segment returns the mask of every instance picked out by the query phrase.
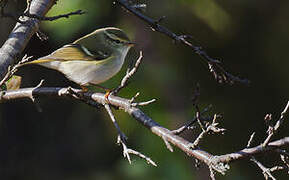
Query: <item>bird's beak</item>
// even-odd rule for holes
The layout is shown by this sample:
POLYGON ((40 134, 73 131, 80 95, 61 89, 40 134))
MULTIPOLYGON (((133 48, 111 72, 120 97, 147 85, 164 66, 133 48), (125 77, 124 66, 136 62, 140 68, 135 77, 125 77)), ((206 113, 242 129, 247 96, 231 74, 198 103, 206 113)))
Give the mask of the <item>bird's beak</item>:
POLYGON ((126 44, 131 47, 132 47, 137 44, 134 42, 127 42, 126 44))

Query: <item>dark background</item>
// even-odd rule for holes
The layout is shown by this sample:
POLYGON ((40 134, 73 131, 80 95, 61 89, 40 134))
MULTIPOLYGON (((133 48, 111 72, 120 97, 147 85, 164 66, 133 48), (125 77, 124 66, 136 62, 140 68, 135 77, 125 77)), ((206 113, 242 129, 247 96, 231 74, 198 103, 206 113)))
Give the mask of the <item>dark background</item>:
MULTIPOLYGON (((180 44, 174 44, 172 40, 151 30, 147 25, 109 0, 61 0, 49 11, 49 16, 61 14, 80 9, 88 12, 84 15, 72 17, 51 22, 43 22, 40 29, 49 36, 49 41, 40 41, 35 35, 30 41, 25 51, 29 56, 40 57, 48 54, 60 47, 98 28, 112 26, 122 28, 138 45, 130 51, 122 71, 103 85, 112 88, 116 86, 125 73, 126 68, 136 60, 139 51, 143 50, 144 58, 143 63, 128 87, 119 94, 123 97, 131 98, 136 92, 141 92, 139 101, 157 98, 157 102, 141 109, 161 125, 173 130, 195 115, 191 99, 196 83, 201 85, 201 96, 199 101, 202 108, 213 105, 213 113, 220 113, 224 116, 219 125, 227 129, 225 135, 208 136, 201 142, 201 148, 213 154, 223 154, 236 151, 244 148, 251 133, 256 131, 255 145, 261 144, 267 134, 263 119, 266 113, 273 113, 274 119, 278 118, 288 99, 289 85, 288 67, 289 45, 288 1, 250 0, 235 1, 225 0, 178 0, 138 1, 147 3, 146 15, 157 18, 164 16, 168 17, 161 23, 178 34, 188 34, 193 35, 196 43, 202 45, 210 56, 221 60, 226 70, 238 76, 247 78, 252 81, 251 86, 218 84, 209 72, 206 64, 188 48, 180 44)), ((20 180, 47 179, 78 180, 113 179, 209 179, 209 173, 203 164, 198 170, 194 165, 194 160, 175 148, 174 154, 169 152, 160 138, 155 136, 124 112, 113 111, 122 129, 129 138, 129 146, 151 157, 158 164, 156 168, 146 164, 144 160, 132 156, 133 162, 131 166, 122 156, 122 149, 116 145, 116 131, 104 109, 96 109, 72 100, 43 97, 37 100, 43 111, 39 114, 35 105, 29 100, 18 100, 0 105, 0 179, 22 179, 20 180)), ((26 66, 17 73, 23 77, 22 87, 32 87, 37 85, 41 79, 45 79, 44 86, 78 86, 70 82, 60 73, 37 66, 26 66)), ((231 163, 231 168, 225 176, 218 179, 262 179, 263 175, 256 165, 248 161, 231 163)), ((12 19, 2 18, 0 22, 0 44, 4 43, 15 23, 12 19)), ((7 11, 14 12, 22 12, 25 7, 24 1, 10 1, 7 11)), ((264 157, 256 157, 268 167, 274 166, 278 157, 273 154, 268 154, 264 157)), ((288 136, 288 118, 274 139, 288 136)), ((193 140, 199 132, 199 129, 185 135, 188 140, 193 140)), ((275 174, 278 179, 285 179, 289 176, 284 172, 275 174)))

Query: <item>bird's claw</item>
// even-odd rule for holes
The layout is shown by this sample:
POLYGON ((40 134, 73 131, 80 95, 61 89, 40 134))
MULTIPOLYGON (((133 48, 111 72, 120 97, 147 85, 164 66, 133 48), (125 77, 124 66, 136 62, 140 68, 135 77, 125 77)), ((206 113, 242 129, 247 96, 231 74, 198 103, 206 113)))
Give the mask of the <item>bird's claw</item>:
POLYGON ((104 96, 105 98, 105 102, 109 104, 110 104, 109 97, 112 93, 113 92, 109 90, 108 92, 107 90, 104 96))

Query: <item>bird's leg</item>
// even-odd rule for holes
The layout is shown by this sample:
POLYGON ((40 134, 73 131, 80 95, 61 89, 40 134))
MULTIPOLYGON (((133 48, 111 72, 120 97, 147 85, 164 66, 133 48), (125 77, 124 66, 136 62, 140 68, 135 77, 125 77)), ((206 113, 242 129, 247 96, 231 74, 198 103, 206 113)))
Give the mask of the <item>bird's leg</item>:
POLYGON ((107 91, 104 96, 107 102, 109 103, 109 99, 108 99, 111 93, 111 91, 107 91))
MULTIPOLYGON (((113 93, 113 90, 110 89, 97 84, 89 84, 99 88, 104 90, 105 91, 105 95, 104 95, 106 102, 110 103, 109 102, 109 98, 108 100, 109 96, 113 93)), ((81 87, 83 91, 83 92, 87 92, 88 90, 86 87, 82 86, 81 87)))
POLYGON ((94 85, 97 87, 101 89, 105 90, 105 92, 106 92, 104 97, 105 97, 106 100, 109 104, 109 99, 108 99, 112 92, 112 90, 110 89, 97 84, 98 85, 94 85))
POLYGON ((88 92, 88 88, 84 86, 81 85, 81 88, 83 93, 88 92))

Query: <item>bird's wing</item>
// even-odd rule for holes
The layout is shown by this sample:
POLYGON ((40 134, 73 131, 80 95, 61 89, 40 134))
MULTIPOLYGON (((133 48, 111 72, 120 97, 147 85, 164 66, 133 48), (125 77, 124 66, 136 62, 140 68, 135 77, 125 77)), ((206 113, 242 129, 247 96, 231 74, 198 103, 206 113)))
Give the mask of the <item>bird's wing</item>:
POLYGON ((83 46, 79 44, 69 44, 64 46, 63 47, 58 49, 49 55, 38 59, 27 63, 28 64, 32 64, 43 63, 51 61, 71 61, 75 60, 82 61, 80 60, 91 61, 99 61, 109 57, 110 56, 100 51, 96 52, 92 52, 83 46))
POLYGON ((59 49, 55 51, 51 54, 49 56, 54 58, 57 59, 70 60, 91 60, 95 61, 96 60, 102 60, 108 57, 110 55, 108 55, 103 52, 99 51, 93 52, 85 47, 85 46, 78 44, 68 44, 59 49))

